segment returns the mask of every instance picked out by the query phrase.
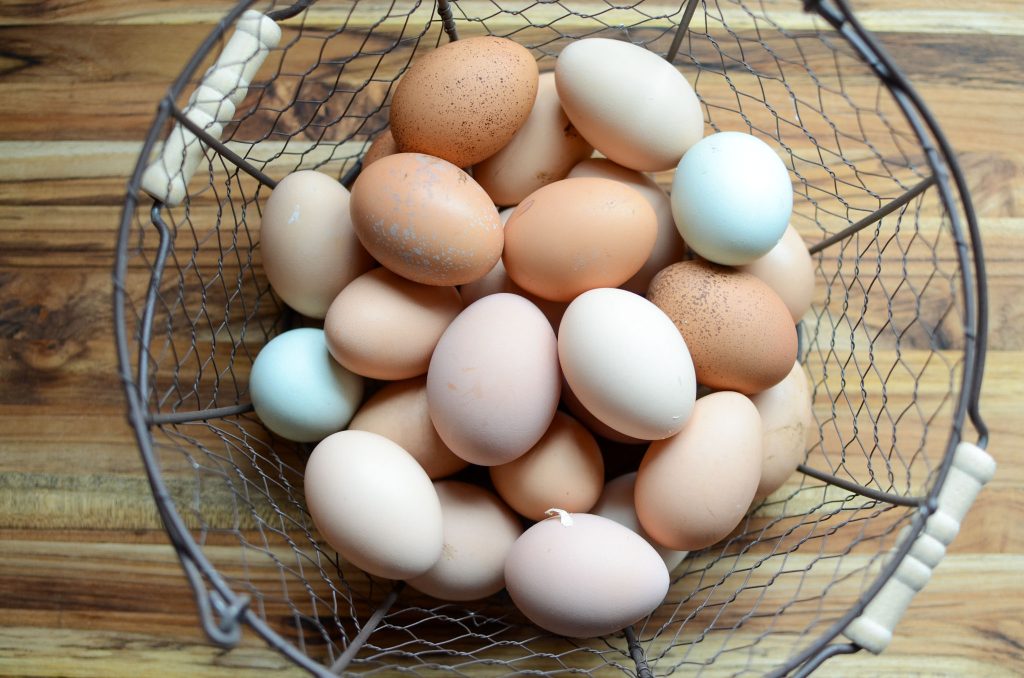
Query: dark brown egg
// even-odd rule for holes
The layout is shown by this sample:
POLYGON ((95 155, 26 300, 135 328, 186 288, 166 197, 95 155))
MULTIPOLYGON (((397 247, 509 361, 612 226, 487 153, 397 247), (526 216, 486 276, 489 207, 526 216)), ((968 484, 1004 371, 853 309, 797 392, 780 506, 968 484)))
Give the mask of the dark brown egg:
POLYGON ((497 152, 511 139, 527 120, 536 98, 539 74, 536 62, 528 50, 512 40, 487 36, 464 39, 446 44, 418 59, 397 84, 390 112, 391 131, 401 151, 423 153, 445 159, 462 168, 475 164, 497 152))
POLYGON ((390 129, 385 129, 372 143, 363 157, 363 168, 384 157, 398 153, 397 145, 390 129))
POLYGON ((676 263, 660 271, 651 282, 647 297, 671 318, 682 335, 690 351, 698 382, 713 389, 737 391, 748 395, 758 393, 782 381, 792 369, 797 353, 797 336, 792 318, 784 302, 767 284, 750 274, 701 260, 676 263))

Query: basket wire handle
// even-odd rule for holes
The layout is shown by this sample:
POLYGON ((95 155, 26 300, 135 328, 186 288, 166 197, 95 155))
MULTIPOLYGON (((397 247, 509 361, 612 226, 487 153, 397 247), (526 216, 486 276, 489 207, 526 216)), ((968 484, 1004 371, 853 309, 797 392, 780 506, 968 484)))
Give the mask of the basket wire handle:
POLYGON ((242 14, 230 39, 214 65, 206 72, 201 83, 192 95, 180 121, 173 128, 159 155, 147 168, 142 178, 142 188, 155 199, 169 206, 179 205, 185 199, 188 184, 198 167, 207 146, 196 132, 200 131, 218 141, 226 123, 233 119, 236 108, 246 96, 249 85, 269 53, 281 40, 281 29, 271 18, 253 10, 248 10, 242 14))

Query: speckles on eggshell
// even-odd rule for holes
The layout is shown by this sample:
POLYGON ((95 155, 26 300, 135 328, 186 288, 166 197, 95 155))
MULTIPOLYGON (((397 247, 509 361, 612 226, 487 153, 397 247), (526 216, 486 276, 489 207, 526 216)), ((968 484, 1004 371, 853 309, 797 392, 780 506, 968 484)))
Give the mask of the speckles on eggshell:
POLYGON ((425 153, 446 159, 461 167, 467 167, 495 153, 511 139, 528 117, 537 93, 538 72, 536 63, 527 49, 508 39, 486 36, 465 39, 445 44, 416 61, 399 82, 392 101, 390 116, 391 130, 400 149, 425 153))

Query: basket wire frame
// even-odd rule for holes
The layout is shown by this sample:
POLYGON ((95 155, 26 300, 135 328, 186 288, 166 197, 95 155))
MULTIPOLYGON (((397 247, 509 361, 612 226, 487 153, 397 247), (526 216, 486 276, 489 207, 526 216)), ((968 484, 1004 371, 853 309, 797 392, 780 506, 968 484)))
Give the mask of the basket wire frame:
POLYGON ((160 514, 196 596, 202 626, 213 642, 229 647, 238 642, 243 622, 303 669, 317 675, 388 673, 666 675, 683 670, 805 676, 830 657, 860 649, 836 639, 892 575, 932 511, 968 418, 984 447, 988 434, 978 409, 987 328, 985 276, 977 222, 956 157, 921 99, 844 1, 794 3, 735 0, 591 2, 568 0, 385 2, 376 22, 355 15, 358 0, 337 4, 303 2, 260 6, 285 32, 219 141, 185 117, 182 103, 249 2, 235 6, 207 37, 163 98, 128 186, 114 272, 115 333, 128 410, 160 514), (473 605, 440 604, 398 584, 370 577, 342 562, 316 535, 302 499, 302 466, 310 447, 277 439, 262 427, 247 398, 247 372, 260 346, 282 330, 307 323, 275 298, 259 268, 258 227, 261 203, 280 176, 297 169, 320 169, 351 185, 369 142, 386 126, 389 93, 416 53, 449 40, 475 34, 505 35, 528 46, 546 71, 567 40, 596 35, 629 40, 659 53, 685 72, 699 95, 711 130, 746 130, 773 144, 790 167, 796 193, 793 224, 810 240, 824 297, 800 323, 801 358, 812 380, 819 434, 795 480, 756 507, 726 541, 692 555, 675 571, 669 597, 651 616, 616 636, 584 642, 549 637, 517 614, 504 593, 473 605), (186 202, 178 208, 143 201, 139 189, 145 164, 173 121, 185 125, 209 147, 186 202), (944 384, 946 396, 933 403, 918 396, 921 382, 944 384), (810 12, 789 28, 798 9, 810 12))

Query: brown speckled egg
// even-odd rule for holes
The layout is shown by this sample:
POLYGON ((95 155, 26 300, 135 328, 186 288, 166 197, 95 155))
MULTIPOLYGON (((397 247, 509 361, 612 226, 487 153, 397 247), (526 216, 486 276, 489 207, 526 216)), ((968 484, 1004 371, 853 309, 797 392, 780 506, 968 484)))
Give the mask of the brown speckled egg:
POLYGON ((527 49, 509 39, 486 36, 463 39, 448 43, 418 59, 398 82, 389 112, 391 129, 400 151, 425 153, 446 159, 460 167, 468 167, 499 151, 525 123, 535 102, 538 84, 538 70, 535 60, 527 49))
POLYGON ((459 285, 479 279, 491 270, 501 255, 504 236, 497 210, 483 189, 465 172, 449 162, 423 154, 400 153, 381 158, 363 170, 353 186, 350 206, 353 228, 363 245, 381 264, 402 277, 428 285, 459 285))
POLYGON ((394 138, 390 129, 386 129, 371 143, 362 160, 364 168, 376 161, 384 157, 398 153, 398 148, 394 138))
POLYGON ((671 318, 684 338, 691 354, 698 382, 713 389, 737 391, 746 394, 758 393, 782 381, 791 370, 797 355, 797 337, 792 318, 786 305, 770 287, 753 275, 701 260, 676 263, 660 271, 651 282, 647 297, 671 318))

